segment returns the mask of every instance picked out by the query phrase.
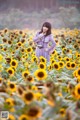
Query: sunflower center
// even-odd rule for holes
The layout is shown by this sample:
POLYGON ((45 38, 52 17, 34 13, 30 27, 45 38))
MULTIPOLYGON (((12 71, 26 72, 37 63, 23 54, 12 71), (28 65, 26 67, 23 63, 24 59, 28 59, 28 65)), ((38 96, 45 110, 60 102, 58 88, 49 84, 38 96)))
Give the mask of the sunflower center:
POLYGON ((7 102, 8 105, 10 105, 10 102, 7 102))
POLYGON ((22 49, 22 52, 24 52, 24 49, 22 49))
POLYGON ((50 66, 49 68, 51 69, 53 67, 50 66))
POLYGON ((45 62, 44 58, 43 60, 42 58, 42 62, 45 62))
POLYGON ((6 58, 6 60, 9 64, 11 61, 11 59, 10 58, 6 58))
POLYGON ((64 114, 64 111, 60 111, 61 114, 64 114))
POLYGON ((9 120, 12 120, 12 118, 9 118, 9 120))
POLYGON ((25 93, 25 98, 28 100, 32 100, 33 96, 33 94, 31 93, 27 93, 26 95, 25 93))
POLYGON ((28 75, 28 73, 24 73, 24 77, 27 77, 28 75))
POLYGON ((75 67, 75 64, 70 65, 73 67, 75 67))
POLYGON ((70 67, 70 64, 68 62, 67 66, 70 67))
POLYGON ((80 70, 78 70, 78 75, 80 75, 80 70))
POLYGON ((54 66, 57 70, 58 66, 56 63, 54 66))
POLYGON ((7 38, 6 40, 4 37, 3 42, 7 42, 7 38))
POLYGON ((21 42, 24 43, 25 41, 23 38, 21 42))
POLYGON ((16 64, 13 60, 12 65, 13 66, 17 65, 16 64))
POLYGON ((24 116, 22 119, 23 120, 27 120, 24 116))
POLYGON ((10 84, 10 88, 14 88, 14 84, 10 84))
POLYGON ((31 50, 32 49, 28 48, 27 51, 30 52, 31 50))
POLYGON ((17 44, 20 46, 21 46, 21 43, 17 44))
POLYGON ((69 61, 68 57, 66 60, 69 61))
POLYGON ((64 65, 62 64, 64 63, 60 63, 60 66, 64 65))
POLYGON ((42 64, 40 64, 40 68, 44 68, 44 65, 42 64))
POLYGON ((78 92, 80 95, 80 88, 78 88, 78 92))
POLYGON ((28 113, 28 115, 33 117, 37 115, 38 114, 38 110, 35 108, 31 108, 28 113))
POLYGON ((20 88, 19 89, 18 87, 18 91, 21 96, 23 92, 20 88))
POLYGON ((11 41, 8 41, 9 44, 11 44, 11 41))
POLYGON ((31 79, 33 78, 29 76, 27 79, 29 81, 33 80, 31 79))
POLYGON ((66 51, 69 52, 69 50, 66 51))
POLYGON ((38 75, 39 77, 43 77, 44 75, 44 73, 43 72, 39 72, 38 75))
POLYGON ((11 74, 12 74, 12 70, 7 71, 11 74))

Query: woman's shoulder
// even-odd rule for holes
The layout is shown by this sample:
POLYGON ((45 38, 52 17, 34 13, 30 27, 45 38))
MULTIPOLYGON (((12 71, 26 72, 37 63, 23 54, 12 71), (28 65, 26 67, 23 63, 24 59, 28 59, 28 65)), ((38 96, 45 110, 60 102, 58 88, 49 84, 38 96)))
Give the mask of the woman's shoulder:
POLYGON ((54 36, 53 35, 52 33, 47 36, 50 37, 50 38, 54 36))

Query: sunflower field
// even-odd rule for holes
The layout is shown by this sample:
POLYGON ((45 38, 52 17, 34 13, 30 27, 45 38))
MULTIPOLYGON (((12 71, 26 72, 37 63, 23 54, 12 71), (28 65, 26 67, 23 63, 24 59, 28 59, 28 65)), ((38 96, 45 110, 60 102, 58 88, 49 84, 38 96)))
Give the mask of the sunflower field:
POLYGON ((35 51, 36 47, 33 41, 33 38, 36 33, 36 30, 31 30, 27 29, 23 30, 10 30, 6 28, 4 30, 0 30, 0 120, 6 119, 1 117, 1 111, 8 111, 9 113, 8 120, 80 120, 80 30, 76 28, 72 30, 68 28, 56 29, 52 29, 52 33, 54 37, 54 39, 56 43, 56 48, 52 53, 50 56, 50 62, 46 62, 48 61, 42 56, 40 58, 40 63, 38 60, 37 56, 35 55, 35 51))

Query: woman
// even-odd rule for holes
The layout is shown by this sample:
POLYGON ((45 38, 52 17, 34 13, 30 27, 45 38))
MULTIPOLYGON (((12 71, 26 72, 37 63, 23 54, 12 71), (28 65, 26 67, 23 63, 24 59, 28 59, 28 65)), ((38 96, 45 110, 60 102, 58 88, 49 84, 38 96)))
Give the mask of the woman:
POLYGON ((41 56, 45 57, 49 63, 50 59, 50 54, 54 51, 56 44, 56 43, 53 38, 53 36, 51 32, 51 24, 49 22, 45 22, 42 26, 42 28, 40 32, 37 32, 36 36, 33 38, 34 42, 34 44, 35 42, 37 46, 36 49, 36 56, 39 58, 41 56))

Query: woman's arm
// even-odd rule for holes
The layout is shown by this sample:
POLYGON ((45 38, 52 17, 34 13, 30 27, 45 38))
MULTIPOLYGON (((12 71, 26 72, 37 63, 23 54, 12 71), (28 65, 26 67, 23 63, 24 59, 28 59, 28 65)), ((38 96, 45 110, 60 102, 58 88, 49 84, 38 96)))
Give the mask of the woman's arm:
POLYGON ((45 35, 43 33, 39 34, 38 32, 35 37, 33 39, 34 42, 37 42, 41 40, 40 38, 41 38, 45 35))
POLYGON ((51 34, 50 39, 51 45, 49 49, 48 48, 49 53, 52 52, 54 51, 52 50, 54 50, 56 46, 56 42, 54 40, 53 36, 51 34))

